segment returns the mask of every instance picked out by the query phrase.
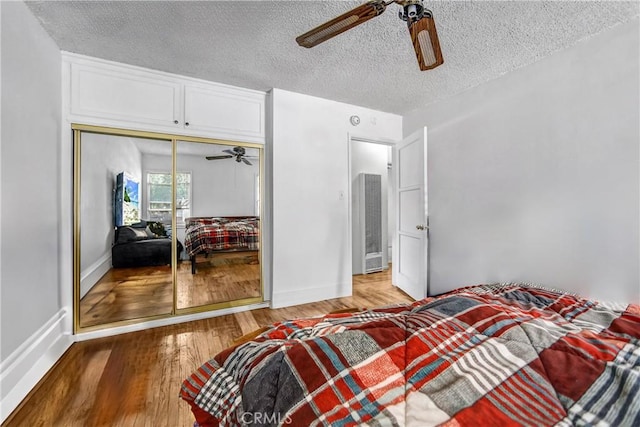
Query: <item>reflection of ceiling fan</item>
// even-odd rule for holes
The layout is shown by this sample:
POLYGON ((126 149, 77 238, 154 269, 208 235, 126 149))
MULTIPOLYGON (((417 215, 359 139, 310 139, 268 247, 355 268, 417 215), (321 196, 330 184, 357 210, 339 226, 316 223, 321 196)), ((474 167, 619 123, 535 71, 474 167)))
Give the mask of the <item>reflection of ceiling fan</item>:
POLYGON ((398 3, 402 8, 399 12, 399 17, 407 23, 420 69, 424 71, 437 67, 444 62, 441 51, 432 12, 424 7, 421 0, 369 0, 369 1, 319 26, 296 38, 296 42, 301 46, 310 48, 365 22, 383 13, 388 5, 392 3, 398 3))
POLYGON ((207 156, 206 157, 207 160, 211 160, 228 159, 235 158, 236 163, 242 162, 248 165, 252 165, 252 163, 247 159, 252 158, 257 158, 252 156, 246 156, 245 153, 246 153, 245 148, 240 146, 237 146, 232 149, 233 150, 227 149, 221 151, 228 154, 223 155, 207 156))

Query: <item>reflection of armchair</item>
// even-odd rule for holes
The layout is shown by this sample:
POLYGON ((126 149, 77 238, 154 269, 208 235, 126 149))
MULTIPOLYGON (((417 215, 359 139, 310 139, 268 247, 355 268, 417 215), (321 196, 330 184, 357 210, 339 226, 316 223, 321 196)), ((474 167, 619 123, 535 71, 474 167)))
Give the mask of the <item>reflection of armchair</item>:
MULTIPOLYGON (((115 243, 112 249, 112 264, 114 268, 153 266, 167 265, 171 265, 171 238, 167 237, 162 228, 154 228, 155 233, 151 231, 151 227, 157 227, 157 223, 149 223, 143 222, 132 226, 125 226, 117 227, 116 232, 115 243)), ((182 250, 182 244, 178 242, 178 256, 182 250)))

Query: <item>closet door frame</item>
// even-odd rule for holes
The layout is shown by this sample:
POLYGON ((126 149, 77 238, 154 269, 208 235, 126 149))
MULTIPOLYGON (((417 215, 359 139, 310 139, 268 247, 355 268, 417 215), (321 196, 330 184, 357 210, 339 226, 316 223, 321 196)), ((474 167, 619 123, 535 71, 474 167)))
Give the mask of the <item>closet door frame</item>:
MULTIPOLYGON (((105 330, 136 325, 147 322, 170 324, 193 319, 182 320, 178 318, 190 315, 205 314, 221 310, 253 305, 265 304, 265 284, 264 235, 266 227, 262 222, 265 214, 265 186, 265 160, 263 144, 154 132, 80 124, 72 123, 71 127, 73 142, 73 266, 73 335, 86 334, 87 338, 92 337, 92 332, 100 332, 105 330), (178 141, 216 144, 230 146, 242 146, 259 150, 260 216, 259 250, 258 254, 260 265, 260 296, 193 307, 177 308, 177 235, 175 231, 171 233, 172 245, 171 251, 172 257, 171 269, 173 302, 170 314, 154 315, 106 323, 98 325, 83 327, 80 321, 80 301, 81 297, 80 286, 80 238, 81 220, 80 216, 81 164, 82 133, 90 133, 126 137, 171 141, 172 163, 171 169, 172 177, 172 200, 176 200, 176 185, 177 147, 178 141)), ((176 205, 172 203, 171 223, 174 230, 176 222, 176 205)), ((139 330, 135 327, 130 330, 139 330)))

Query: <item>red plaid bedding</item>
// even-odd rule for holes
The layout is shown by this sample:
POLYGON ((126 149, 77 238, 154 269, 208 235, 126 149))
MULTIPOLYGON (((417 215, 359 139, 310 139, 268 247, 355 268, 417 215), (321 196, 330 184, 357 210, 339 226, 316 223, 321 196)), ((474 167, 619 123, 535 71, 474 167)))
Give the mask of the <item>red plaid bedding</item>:
POLYGON ((240 249, 251 250, 258 250, 259 246, 259 220, 255 217, 246 217, 242 218, 230 217, 216 217, 211 218, 187 218, 186 224, 185 249, 190 257, 200 253, 205 253, 224 250, 236 250, 240 249))
POLYGON ((597 425, 640 426, 640 306, 601 303, 554 291, 520 285, 504 284, 469 287, 405 306, 278 323, 255 340, 224 351, 203 365, 183 382, 180 396, 190 404, 200 426, 232 425, 351 426, 357 425, 430 426, 492 425, 496 426, 597 425))

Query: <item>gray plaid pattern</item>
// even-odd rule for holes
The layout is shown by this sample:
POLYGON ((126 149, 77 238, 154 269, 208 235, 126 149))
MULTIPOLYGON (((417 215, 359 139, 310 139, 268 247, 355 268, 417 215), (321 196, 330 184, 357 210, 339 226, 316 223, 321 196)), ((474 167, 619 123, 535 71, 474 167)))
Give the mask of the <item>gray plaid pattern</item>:
POLYGON ((222 418, 224 413, 231 413, 241 407, 242 401, 239 388, 232 376, 227 373, 223 368, 215 371, 202 388, 200 392, 194 400, 201 407, 208 412, 222 418))

